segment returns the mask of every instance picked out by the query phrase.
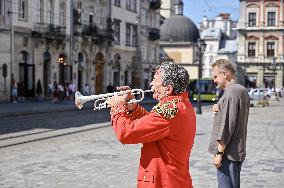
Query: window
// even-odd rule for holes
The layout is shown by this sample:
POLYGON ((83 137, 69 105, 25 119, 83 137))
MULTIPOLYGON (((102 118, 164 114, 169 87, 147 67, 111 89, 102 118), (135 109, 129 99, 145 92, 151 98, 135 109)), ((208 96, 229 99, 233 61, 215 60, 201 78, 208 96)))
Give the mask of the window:
POLYGON ((119 44, 120 42, 120 21, 118 20, 114 20, 113 27, 114 32, 114 36, 115 42, 119 44))
POLYGON ((38 21, 39 23, 43 23, 44 22, 43 18, 44 20, 44 9, 43 0, 41 0, 37 3, 39 3, 38 6, 38 10, 39 11, 38 14, 39 12, 38 17, 39 20, 38 21))
POLYGON ((131 29, 131 25, 130 24, 126 24, 126 45, 129 46, 130 46, 131 42, 130 44, 131 29))
POLYGON ((275 12, 268 12, 267 19, 267 25, 270 26, 275 26, 275 21, 276 19, 275 14, 276 16, 275 12))
POLYGON ((91 6, 89 6, 89 25, 93 25, 94 23, 94 8, 91 4, 91 6))
POLYGON ((93 15, 91 13, 89 16, 89 25, 92 25, 93 23, 93 15))
POLYGON ((120 6, 120 0, 115 0, 114 4, 117 6, 120 6))
POLYGON ((4 15, 4 0, 0 0, 0 15, 4 15))
POLYGON ((54 0, 50 0, 50 24, 54 24, 54 0))
POLYGON ((133 46, 137 46, 137 26, 133 25, 132 39, 132 44, 133 46))
POLYGON ((131 0, 126 0, 126 8, 127 10, 131 10, 131 0))
POLYGON ((249 42, 248 45, 248 57, 255 57, 256 45, 256 43, 254 42, 249 42))
POLYGON ((256 13, 249 13, 249 27, 251 27, 256 26, 256 13))
POLYGON ((132 0, 132 11, 136 12, 137 8, 136 9, 137 4, 137 0, 132 0))
POLYGON ((82 2, 78 1, 80 2, 77 2, 77 8, 78 10, 82 10, 82 2))
POLYGON ((21 20, 27 20, 27 1, 25 0, 19 0, 18 3, 18 18, 21 20))
POLYGON ((60 10, 59 21, 59 25, 62 26, 66 26, 65 13, 66 11, 65 2, 61 2, 60 5, 60 10))
POLYGON ((275 49, 275 43, 273 42, 267 42, 267 57, 274 57, 275 49))
POLYGON ((209 63, 210 65, 214 63, 213 62, 214 57, 213 56, 209 56, 209 63))

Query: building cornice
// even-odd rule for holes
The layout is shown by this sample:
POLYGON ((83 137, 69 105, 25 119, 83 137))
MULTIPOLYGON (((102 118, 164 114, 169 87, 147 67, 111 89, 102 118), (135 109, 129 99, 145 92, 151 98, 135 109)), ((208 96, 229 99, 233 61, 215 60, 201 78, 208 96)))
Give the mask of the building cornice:
POLYGON ((246 28, 236 28, 237 31, 242 32, 264 32, 279 31, 284 31, 284 27, 280 27, 282 28, 248 28, 250 29, 246 28))
MULTIPOLYGON (((270 63, 268 62, 237 62, 238 65, 245 67, 255 66, 262 67, 267 67, 271 66, 271 61, 270 63)), ((275 64, 280 67, 280 66, 284 66, 284 62, 280 62, 275 64)))
POLYGON ((196 43, 188 42, 170 42, 160 41, 160 46, 163 47, 161 46, 166 47, 189 47, 194 45, 196 43))

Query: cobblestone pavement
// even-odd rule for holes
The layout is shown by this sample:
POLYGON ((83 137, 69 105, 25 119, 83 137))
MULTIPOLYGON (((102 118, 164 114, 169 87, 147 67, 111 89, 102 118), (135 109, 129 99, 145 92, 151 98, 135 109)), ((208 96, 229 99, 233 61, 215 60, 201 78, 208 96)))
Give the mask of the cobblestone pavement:
MULTIPOLYGON (((136 187, 136 178, 140 152, 140 145, 123 145, 118 142, 113 132, 111 127, 98 128, 109 123, 89 124, 88 126, 99 127, 90 131, 48 139, 27 144, 4 148, 0 148, 0 188, 20 188, 24 187, 31 188, 68 188, 72 187, 85 188, 131 188, 136 187)), ((284 120, 283 116, 284 106, 284 99, 277 103, 271 103, 270 106, 262 108, 251 108, 249 119, 247 146, 247 157, 243 165, 241 176, 241 187, 249 188, 252 187, 271 187, 278 188, 283 187, 284 181, 284 120)), ((200 188, 211 187, 217 187, 216 175, 216 171, 211 162, 211 156, 208 154, 207 149, 210 136, 213 116, 211 112, 205 110, 202 115, 197 115, 197 132, 194 147, 192 152, 190 169, 193 180, 194 187, 200 188)))

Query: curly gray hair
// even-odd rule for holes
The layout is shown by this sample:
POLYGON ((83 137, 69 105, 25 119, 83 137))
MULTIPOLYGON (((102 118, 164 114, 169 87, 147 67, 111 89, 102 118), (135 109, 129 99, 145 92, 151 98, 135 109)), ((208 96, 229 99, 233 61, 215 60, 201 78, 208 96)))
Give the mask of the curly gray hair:
POLYGON ((176 94, 186 91, 190 81, 190 78, 187 70, 182 66, 178 65, 171 59, 166 59, 168 60, 163 60, 161 61, 161 65, 156 68, 156 72, 158 70, 162 70, 162 82, 163 86, 171 85, 173 88, 173 92, 176 94))

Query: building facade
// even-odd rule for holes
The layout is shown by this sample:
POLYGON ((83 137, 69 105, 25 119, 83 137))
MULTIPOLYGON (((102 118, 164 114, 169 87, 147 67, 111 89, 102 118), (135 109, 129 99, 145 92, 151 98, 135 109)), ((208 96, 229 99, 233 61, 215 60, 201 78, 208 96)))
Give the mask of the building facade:
POLYGON ((20 0, 14 1, 2 0, 1 5, 4 11, 0 18, 0 35, 1 41, 5 41, 0 48, 1 60, 0 64, 7 64, 8 68, 8 74, 4 81, 6 84, 6 91, 1 95, 0 100, 5 101, 9 100, 10 94, 10 83, 14 80, 18 85, 18 96, 22 96, 26 98, 33 98, 36 94, 36 86, 39 81, 42 85, 43 95, 47 95, 47 88, 49 82, 64 86, 72 83, 76 85, 76 90, 82 90, 84 84, 88 84, 95 87, 90 87, 101 91, 106 84, 106 67, 107 48, 111 39, 107 29, 108 25, 107 20, 109 13, 108 1, 98 1, 90 0, 82 1, 76 0, 72 1, 54 0, 20 0))
POLYGON ((221 13, 214 18, 210 20, 206 17, 203 17, 202 21, 199 25, 199 29, 201 33, 201 38, 205 40, 206 45, 206 49, 203 56, 203 62, 202 77, 208 78, 212 78, 212 69, 211 65, 218 59, 227 59, 231 61, 235 67, 236 71, 237 77, 238 82, 244 85, 245 83, 245 73, 241 66, 238 64, 237 59, 238 44, 237 43, 237 32, 236 28, 238 22, 231 19, 229 13, 221 13))
POLYGON ((246 85, 249 87, 258 87, 273 88, 275 83, 275 88, 283 88, 283 83, 284 45, 284 13, 283 11, 284 5, 282 0, 240 0, 240 16, 238 28, 239 33, 238 40, 238 63, 245 69, 247 76, 246 85))
POLYGON ((111 59, 112 73, 109 75, 111 79, 110 84, 115 86, 122 85, 130 85, 134 88, 138 88, 145 89, 150 87, 150 82, 152 78, 152 69, 158 65, 159 61, 159 44, 160 30, 159 32, 160 24, 160 13, 159 9, 161 4, 159 0, 128 0, 124 1, 113 1, 111 15, 113 21, 114 37, 115 41, 111 53, 111 59))
POLYGON ((131 85, 141 88, 148 84, 150 79, 149 70, 158 63, 159 35, 159 29, 160 19, 159 10, 161 3, 157 0, 131 0, 124 1, 110 0, 14 0, 0 0, 0 74, 0 101, 9 101, 11 96, 11 84, 14 80, 18 85, 18 95, 27 98, 32 98, 36 96, 38 81, 42 86, 42 96, 46 96, 49 82, 66 86, 73 83, 75 90, 82 91, 87 84, 90 88, 90 93, 97 94, 106 92, 107 85, 131 85))
POLYGON ((205 15, 202 19, 202 22, 199 23, 199 29, 201 33, 205 30, 209 28, 220 29, 225 36, 226 34, 227 39, 236 39, 237 35, 237 31, 236 29, 238 22, 239 21, 232 20, 230 14, 228 13, 220 13, 213 19, 208 19, 205 15))
POLYGON ((175 15, 174 4, 175 4, 175 0, 162 0, 161 8, 160 12, 161 16, 165 19, 170 17, 174 15, 175 15))

